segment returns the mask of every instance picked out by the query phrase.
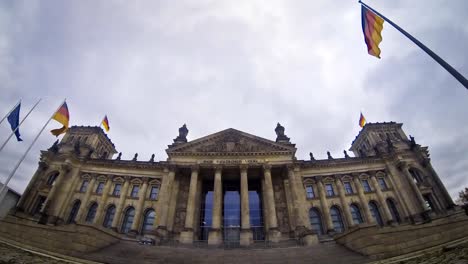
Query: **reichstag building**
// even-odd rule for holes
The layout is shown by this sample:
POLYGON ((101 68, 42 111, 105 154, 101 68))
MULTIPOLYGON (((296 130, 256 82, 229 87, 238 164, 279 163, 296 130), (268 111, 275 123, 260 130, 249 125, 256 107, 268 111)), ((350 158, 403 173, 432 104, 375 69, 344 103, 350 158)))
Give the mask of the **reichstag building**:
POLYGON ((286 135, 284 127, 277 123, 275 140, 266 139, 231 128, 191 141, 187 140, 188 130, 185 125, 180 128, 178 135, 166 150, 167 161, 154 161, 154 155, 143 160, 136 153, 132 160, 122 160, 114 145, 100 127, 72 126, 61 141, 41 153, 39 166, 17 206, 17 210, 40 223, 59 226, 80 223, 106 228, 133 238, 148 236, 160 241, 174 241, 187 244, 196 242, 210 245, 233 244, 248 246, 257 241, 279 242, 290 239, 299 239, 306 244, 315 244, 320 237, 338 234, 364 223, 369 223, 384 227, 424 221, 445 213, 454 203, 431 164, 427 148, 418 144, 405 134, 399 122, 367 123, 351 144, 352 158, 345 150, 342 157, 332 157, 329 152, 326 160, 316 160, 311 152, 309 160, 300 160, 295 157, 296 147, 286 135))

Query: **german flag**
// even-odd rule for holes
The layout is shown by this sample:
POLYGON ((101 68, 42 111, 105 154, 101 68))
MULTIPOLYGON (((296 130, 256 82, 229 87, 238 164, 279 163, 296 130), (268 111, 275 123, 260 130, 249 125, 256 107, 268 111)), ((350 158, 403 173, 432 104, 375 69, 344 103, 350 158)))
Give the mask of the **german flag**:
POLYGON ((109 122, 106 114, 105 116, 101 124, 102 124, 102 125, 106 131, 107 132, 108 132, 110 128, 109 126, 109 122))
POLYGON ((366 120, 362 113, 362 111, 360 114, 359 125, 361 128, 365 126, 366 122, 366 120))
POLYGON ((63 126, 62 128, 56 129, 51 130, 51 132, 54 136, 58 137, 61 134, 66 132, 69 126, 69 113, 68 108, 66 102, 63 103, 63 104, 53 116, 52 118, 62 124, 63 126))
POLYGON ((368 54, 380 58, 381 51, 379 45, 382 40, 381 32, 383 29, 383 25, 384 21, 382 18, 366 8, 366 7, 362 6, 362 15, 361 13, 362 21, 362 27, 368 51, 368 54))

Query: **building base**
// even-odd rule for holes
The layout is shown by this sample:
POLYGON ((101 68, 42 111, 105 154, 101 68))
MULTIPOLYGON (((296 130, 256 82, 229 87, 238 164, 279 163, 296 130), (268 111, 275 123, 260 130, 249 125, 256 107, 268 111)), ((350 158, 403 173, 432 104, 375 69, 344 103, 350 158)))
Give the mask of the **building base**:
POLYGON ((187 244, 192 244, 193 242, 193 231, 191 230, 181 231, 179 239, 180 243, 187 244))
POLYGON ((253 242, 253 234, 251 229, 242 229, 240 235, 240 246, 248 246, 252 244, 253 242))
POLYGON ((280 241, 281 239, 281 232, 276 228, 271 228, 268 232, 268 240, 271 242, 275 242, 275 243, 280 241))
POLYGON ((218 245, 222 244, 223 240, 222 239, 222 234, 220 229, 213 229, 209 231, 208 240, 208 245, 218 245))

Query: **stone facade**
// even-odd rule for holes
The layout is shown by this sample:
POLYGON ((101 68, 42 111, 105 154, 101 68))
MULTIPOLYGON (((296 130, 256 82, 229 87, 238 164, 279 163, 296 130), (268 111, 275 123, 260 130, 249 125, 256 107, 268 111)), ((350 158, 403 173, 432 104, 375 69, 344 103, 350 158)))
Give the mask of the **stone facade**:
POLYGON ((61 226, 71 223, 80 223, 102 227, 131 236, 148 235, 162 240, 173 239, 187 244, 200 239, 215 246, 227 241, 247 246, 259 239, 275 242, 290 239, 301 239, 304 243, 315 244, 318 236, 339 233, 361 225, 387 226, 410 222, 427 222, 433 217, 444 213, 454 205, 439 177, 431 165, 427 148, 416 144, 414 138, 408 139, 398 123, 368 123, 354 140, 351 149, 356 157, 332 158, 317 160, 299 160, 295 157, 296 147, 284 133, 284 128, 278 123, 276 142, 233 129, 229 129, 191 141, 187 141, 188 130, 185 125, 179 129, 179 135, 167 149, 167 161, 140 161, 137 154, 132 160, 121 160, 113 144, 99 127, 71 127, 63 139, 41 154, 39 166, 17 206, 17 213, 28 215, 41 223, 61 226))

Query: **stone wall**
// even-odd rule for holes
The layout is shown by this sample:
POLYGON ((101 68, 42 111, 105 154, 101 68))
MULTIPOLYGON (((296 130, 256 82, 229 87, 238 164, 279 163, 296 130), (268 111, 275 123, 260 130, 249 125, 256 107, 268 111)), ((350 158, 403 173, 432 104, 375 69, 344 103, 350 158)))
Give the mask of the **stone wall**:
POLYGON ((468 237, 468 218, 464 213, 459 211, 453 214, 434 220, 430 223, 415 225, 409 225, 391 226, 380 228, 373 225, 368 225, 356 227, 345 233, 335 236, 336 242, 354 251, 370 257, 378 259, 392 257, 413 252, 446 243, 461 238, 468 237))
POLYGON ((9 215, 4 220, 0 221, 0 236, 12 240, 35 247, 42 249, 67 255, 76 255, 91 252, 119 242, 120 238, 108 230, 89 225, 76 224, 60 226, 55 226, 41 225, 27 219, 23 219, 9 215))
POLYGON ((289 236, 290 229, 289 220, 289 215, 287 205, 283 181, 281 177, 273 177, 273 186, 275 202, 276 211, 279 231, 284 234, 285 238, 289 236))

